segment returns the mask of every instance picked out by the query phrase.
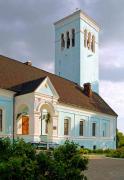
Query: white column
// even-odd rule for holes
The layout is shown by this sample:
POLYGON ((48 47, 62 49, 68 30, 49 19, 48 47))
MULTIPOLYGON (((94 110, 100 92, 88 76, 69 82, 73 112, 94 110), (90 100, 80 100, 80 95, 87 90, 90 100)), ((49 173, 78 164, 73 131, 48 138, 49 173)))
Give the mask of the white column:
POLYGON ((34 134, 35 136, 39 136, 40 138, 41 132, 41 113, 39 112, 35 112, 34 115, 34 128, 33 126, 34 130, 34 134))

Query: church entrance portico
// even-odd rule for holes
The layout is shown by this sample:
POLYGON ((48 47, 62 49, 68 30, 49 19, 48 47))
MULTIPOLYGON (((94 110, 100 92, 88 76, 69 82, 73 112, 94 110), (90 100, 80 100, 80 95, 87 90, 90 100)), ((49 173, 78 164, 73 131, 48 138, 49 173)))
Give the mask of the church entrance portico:
POLYGON ((34 128, 35 126, 34 133, 35 138, 36 136, 37 141, 42 142, 48 143, 53 142, 53 137, 56 136, 57 136, 57 132, 58 116, 56 114, 55 108, 51 102, 47 101, 43 102, 40 102, 36 109, 35 108, 34 119, 34 128), (36 111, 37 109, 37 113, 36 111))

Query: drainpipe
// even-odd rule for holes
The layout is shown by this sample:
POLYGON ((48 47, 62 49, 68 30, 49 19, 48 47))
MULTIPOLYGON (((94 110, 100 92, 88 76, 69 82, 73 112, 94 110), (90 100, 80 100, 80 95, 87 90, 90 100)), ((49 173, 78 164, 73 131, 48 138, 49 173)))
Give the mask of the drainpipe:
POLYGON ((14 144, 15 135, 14 137, 15 129, 15 95, 14 93, 13 100, 13 137, 12 135, 13 142, 14 144))
POLYGON ((116 131, 115 136, 116 148, 117 150, 117 116, 116 118, 116 131))
POLYGON ((42 139, 42 111, 41 113, 41 141, 42 139))

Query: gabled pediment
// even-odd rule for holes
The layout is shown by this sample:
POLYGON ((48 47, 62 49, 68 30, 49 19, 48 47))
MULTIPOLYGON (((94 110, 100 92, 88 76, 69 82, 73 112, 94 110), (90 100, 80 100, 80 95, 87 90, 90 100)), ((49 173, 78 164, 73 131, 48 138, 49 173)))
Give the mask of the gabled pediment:
POLYGON ((35 92, 47 95, 57 97, 55 98, 59 98, 59 96, 57 92, 49 78, 50 77, 46 77, 43 81, 37 88, 35 91, 35 92))

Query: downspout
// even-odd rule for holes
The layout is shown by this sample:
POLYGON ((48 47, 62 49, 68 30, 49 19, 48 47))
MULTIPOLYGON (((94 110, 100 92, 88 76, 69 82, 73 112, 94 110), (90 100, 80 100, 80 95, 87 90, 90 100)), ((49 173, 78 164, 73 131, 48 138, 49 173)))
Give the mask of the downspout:
POLYGON ((41 113, 41 140, 42 138, 42 111, 41 113))
POLYGON ((118 115, 116 118, 116 131, 115 136, 116 138, 115 137, 116 145, 116 150, 117 148, 117 119, 118 115))
POLYGON ((13 135, 12 140, 13 138, 13 142, 14 144, 15 134, 14 136, 15 130, 15 95, 14 93, 13 100, 13 135))

